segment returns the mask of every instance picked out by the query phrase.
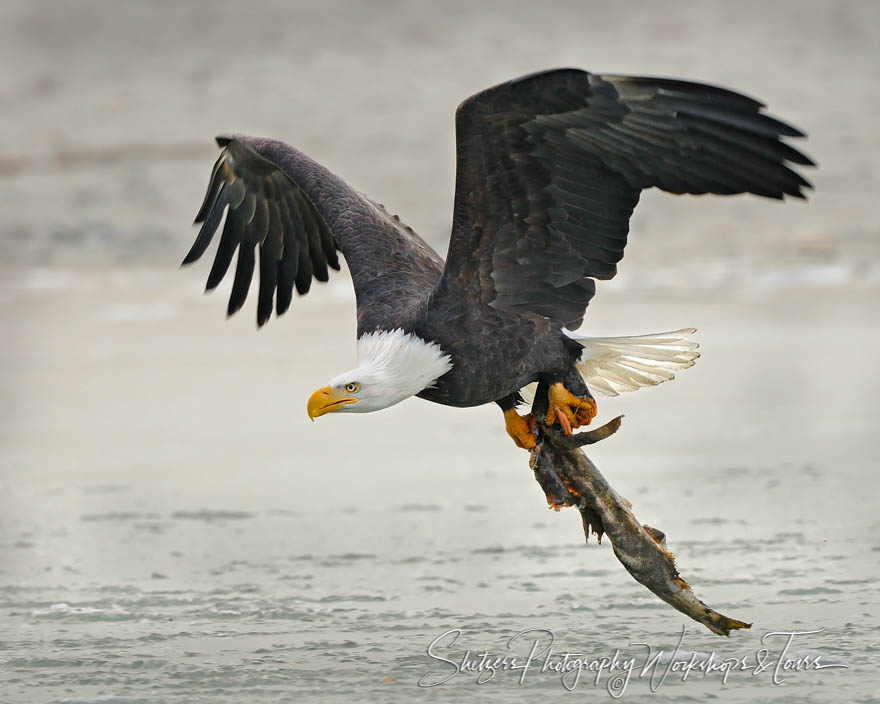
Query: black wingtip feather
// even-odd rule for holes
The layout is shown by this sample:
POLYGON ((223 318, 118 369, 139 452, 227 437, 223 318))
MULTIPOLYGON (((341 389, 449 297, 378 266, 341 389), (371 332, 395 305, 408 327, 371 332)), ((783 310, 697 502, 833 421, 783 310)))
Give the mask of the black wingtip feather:
POLYGON ((213 290, 224 277, 228 270, 240 239, 240 233, 239 210, 230 210, 223 230, 215 257, 206 285, 206 290, 213 290))
POLYGON ((212 240, 221 220, 228 201, 226 182, 219 186, 219 192, 213 200, 212 207, 205 220, 190 250, 183 260, 181 266, 187 265, 199 259, 206 250, 212 240))
POLYGON ((278 268, 281 252, 280 240, 266 240, 260 249, 260 269, 259 292, 257 311, 257 322, 259 328, 269 320, 273 308, 275 291, 277 284, 278 268))
POLYGON ((213 165, 207 189, 201 206, 194 220, 194 224, 198 224, 204 221, 210 211, 223 183, 224 179, 221 171, 224 165, 226 155, 222 152, 213 165))
POLYGON ((292 278, 288 279, 284 273, 285 265, 283 259, 278 265, 279 270, 276 297, 276 315, 283 315, 289 308, 291 304, 294 282, 292 278))
POLYGON ((305 248, 299 250, 299 264, 297 273, 295 279, 295 287, 299 295, 305 295, 310 290, 312 279, 312 269, 311 260, 307 251, 305 248))
POLYGON ((239 249, 239 255, 232 289, 226 314, 231 315, 240 310, 246 300, 249 290, 255 264, 255 260, 254 251, 248 247, 242 245, 239 249))

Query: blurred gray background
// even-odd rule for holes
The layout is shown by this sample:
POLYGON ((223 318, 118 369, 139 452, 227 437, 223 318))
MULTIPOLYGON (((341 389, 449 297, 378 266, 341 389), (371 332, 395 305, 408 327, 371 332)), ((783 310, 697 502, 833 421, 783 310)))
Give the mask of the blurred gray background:
POLYGON ((446 409, 415 400, 376 415, 307 421, 306 396, 354 361, 354 299, 344 271, 256 334, 253 301, 227 323, 223 293, 202 297, 207 262, 178 271, 216 151, 211 137, 227 130, 276 137, 301 149, 383 204, 445 252, 454 179, 453 109, 467 96, 494 83, 551 66, 689 78, 733 88, 768 102, 770 112, 810 133, 802 147, 821 167, 807 175, 817 187, 809 203, 644 194, 618 278, 602 284, 583 328, 598 334, 638 334, 694 325, 704 354, 696 367, 658 389, 601 401, 599 421, 626 412, 623 430, 590 454, 643 520, 664 529, 684 575, 708 604, 756 625, 724 642, 688 623, 686 649, 732 656, 754 653, 768 629, 824 629, 801 646, 848 668, 794 674, 782 690, 763 676, 710 677, 666 684, 651 700, 871 701, 877 661, 876 427, 880 227, 874 213, 880 177, 880 6, 875 2, 255 2, 0 2, 0 408, 0 701, 334 701, 358 695, 370 701, 523 699, 565 690, 549 675, 519 685, 511 674, 479 687, 464 674, 431 691, 414 684, 432 665, 425 646, 448 628, 464 628, 466 647, 504 654, 506 639, 524 628, 553 628, 562 646, 600 656, 637 641, 673 647, 685 620, 631 580, 605 545, 583 547, 578 515, 548 513, 522 453, 506 437, 496 408, 446 409))

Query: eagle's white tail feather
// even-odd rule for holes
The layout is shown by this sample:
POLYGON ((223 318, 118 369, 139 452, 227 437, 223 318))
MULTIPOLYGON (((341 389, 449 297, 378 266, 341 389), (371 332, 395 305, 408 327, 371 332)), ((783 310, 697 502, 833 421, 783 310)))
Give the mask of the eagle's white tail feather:
MULTIPOLYGON (((627 391, 633 391, 646 386, 651 386, 674 379, 674 371, 691 367, 699 356, 697 343, 686 339, 696 331, 693 327, 674 331, 647 335, 620 337, 586 337, 564 329, 565 334, 583 347, 583 352, 577 367, 590 390, 611 396, 627 391)), ((522 390, 522 394, 530 401, 534 396, 536 384, 532 384, 522 390)))

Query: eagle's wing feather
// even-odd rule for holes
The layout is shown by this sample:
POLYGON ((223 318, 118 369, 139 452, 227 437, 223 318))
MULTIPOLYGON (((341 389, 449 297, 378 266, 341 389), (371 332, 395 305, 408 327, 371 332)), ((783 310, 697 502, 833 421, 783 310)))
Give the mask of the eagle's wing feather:
POLYGON ((375 203, 351 189, 347 184, 305 155, 282 142, 236 135, 216 138, 223 149, 211 173, 207 194, 195 220, 203 225, 183 263, 188 264, 200 258, 208 248, 226 210, 226 219, 206 288, 214 289, 228 272, 237 248, 238 258, 227 313, 231 315, 240 309, 245 301, 257 263, 255 251, 259 246, 259 294, 256 319, 261 326, 268 320, 274 307, 279 316, 291 305, 294 287, 301 296, 309 291, 312 280, 328 281, 329 269, 340 270, 337 249, 343 253, 351 273, 358 302, 358 332, 392 321, 435 285, 442 271, 442 259, 421 238, 375 203))
POLYGON ((444 290, 506 310, 540 315, 571 328, 577 327, 596 288, 593 279, 613 278, 627 242, 629 219, 643 189, 655 186, 674 193, 752 193, 773 198, 802 197, 810 185, 789 164, 813 165, 810 159, 780 139, 803 136, 798 130, 761 112, 761 102, 717 87, 665 79, 596 75, 571 68, 530 75, 483 91, 461 103, 456 113, 457 175, 452 234, 444 277, 444 290))

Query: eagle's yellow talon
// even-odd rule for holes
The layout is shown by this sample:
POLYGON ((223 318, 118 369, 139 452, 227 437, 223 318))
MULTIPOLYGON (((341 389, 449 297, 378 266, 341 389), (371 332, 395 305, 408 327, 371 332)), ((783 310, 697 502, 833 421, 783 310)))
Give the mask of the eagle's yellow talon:
POLYGON ((597 411, 597 405, 594 399, 590 398, 579 399, 579 407, 575 415, 579 425, 588 425, 596 415, 597 411))
POLYGON ((529 450, 536 446, 536 438, 532 430, 532 425, 534 421, 530 413, 524 417, 518 414, 514 407, 504 411, 505 425, 507 432, 518 447, 529 450))
POLYGON ((559 382, 550 386, 548 393, 548 409, 545 422, 549 427, 558 421, 564 433, 570 435, 573 429, 589 424, 596 415, 597 407, 595 401, 590 397, 581 398, 569 392, 565 387, 563 383, 559 382))

